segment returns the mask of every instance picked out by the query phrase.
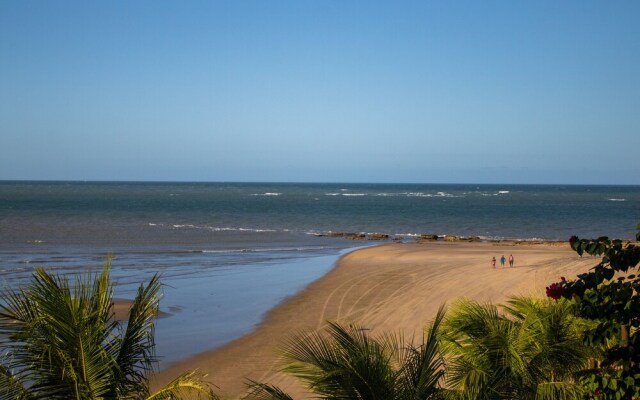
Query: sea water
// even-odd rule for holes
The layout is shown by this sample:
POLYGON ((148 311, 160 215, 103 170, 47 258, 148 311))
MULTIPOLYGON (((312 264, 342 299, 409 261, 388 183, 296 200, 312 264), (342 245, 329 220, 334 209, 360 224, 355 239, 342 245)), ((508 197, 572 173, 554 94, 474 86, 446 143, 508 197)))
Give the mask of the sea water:
POLYGON ((574 234, 583 237, 607 236, 628 239, 635 237, 635 227, 640 221, 640 186, 367 184, 85 182, 30 182, 0 181, 0 286, 17 287, 28 282, 35 267, 41 265, 52 271, 68 274, 99 269, 106 256, 112 254, 112 274, 117 284, 116 296, 131 299, 137 286, 159 272, 165 285, 161 307, 169 316, 158 321, 157 333, 158 352, 167 363, 225 343, 253 329, 269 309, 327 272, 342 253, 363 243, 325 236, 328 232, 384 233, 410 241, 419 234, 478 236, 484 239, 563 240, 574 234))

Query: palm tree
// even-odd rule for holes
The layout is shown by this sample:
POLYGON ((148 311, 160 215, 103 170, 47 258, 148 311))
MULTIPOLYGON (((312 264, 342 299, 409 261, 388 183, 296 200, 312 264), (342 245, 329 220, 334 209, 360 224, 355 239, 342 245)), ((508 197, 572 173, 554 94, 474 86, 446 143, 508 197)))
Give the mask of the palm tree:
POLYGON ((84 277, 78 277, 72 287, 66 277, 50 275, 42 268, 36 269, 31 283, 24 288, 4 290, 0 297, 0 399, 175 399, 184 391, 214 398, 210 385, 194 372, 185 373, 152 395, 148 389, 148 376, 157 364, 154 339, 154 319, 158 312, 160 284, 159 278, 156 274, 147 285, 140 285, 130 309, 128 321, 124 324, 116 320, 113 310, 113 287, 110 281, 110 263, 108 259, 101 273, 95 276, 88 274, 84 277))
MULTIPOLYGON (((441 307, 434 321, 428 329, 422 343, 418 345, 407 343, 398 335, 386 335, 376 338, 370 336, 366 329, 356 325, 343 326, 337 323, 328 323, 324 332, 295 336, 284 343, 283 357, 287 364, 284 371, 300 379, 308 385, 310 391, 324 399, 400 400, 437 399, 443 397, 439 382, 444 373, 442 360, 438 345, 438 330, 445 314, 441 307)), ((291 397, 278 388, 264 384, 252 382, 252 390, 248 398, 254 399, 291 400, 291 397)))
POLYGON ((585 346, 581 340, 580 323, 573 315, 570 303, 562 301, 558 302, 519 297, 509 300, 502 313, 493 305, 464 300, 457 303, 444 324, 442 337, 447 363, 447 386, 451 389, 450 398, 467 399, 558 399, 578 398, 581 393, 580 385, 576 383, 575 376, 587 367, 587 363, 594 350, 585 346))

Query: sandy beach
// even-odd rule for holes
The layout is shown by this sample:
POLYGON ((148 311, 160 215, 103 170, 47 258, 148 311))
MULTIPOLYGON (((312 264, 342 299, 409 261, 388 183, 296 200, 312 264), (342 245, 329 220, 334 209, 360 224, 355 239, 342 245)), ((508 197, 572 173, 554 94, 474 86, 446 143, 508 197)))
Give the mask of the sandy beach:
POLYGON ((484 302, 502 302, 512 295, 544 295, 544 288, 562 276, 571 277, 597 264, 597 260, 589 257, 581 258, 569 248, 568 244, 549 243, 544 244, 432 242, 421 244, 387 244, 355 251, 342 257, 333 270, 268 313, 263 323, 253 332, 223 347, 196 356, 170 366, 156 376, 154 384, 165 383, 182 372, 196 368, 209 375, 208 379, 219 387, 218 393, 227 398, 240 398, 246 389, 245 382, 247 378, 280 386, 296 398, 306 398, 306 392, 295 380, 279 372, 278 347, 284 338, 296 332, 321 329, 326 321, 357 322, 375 334, 385 332, 403 332, 406 337, 420 337, 422 330, 434 316, 440 305, 453 302, 456 298, 465 297, 484 302), (507 259, 511 253, 515 258, 514 268, 500 268, 499 258, 504 255, 507 259), (491 265, 492 256, 498 259, 495 270, 491 265))

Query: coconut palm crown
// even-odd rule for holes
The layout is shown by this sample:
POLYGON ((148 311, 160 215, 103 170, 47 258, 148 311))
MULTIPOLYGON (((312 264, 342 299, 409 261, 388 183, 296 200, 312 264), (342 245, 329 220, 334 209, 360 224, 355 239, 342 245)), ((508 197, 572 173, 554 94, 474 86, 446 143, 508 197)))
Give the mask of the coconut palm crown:
MULTIPOLYGON (((405 341, 402 336, 389 334, 376 337, 369 334, 368 330, 354 324, 347 326, 330 321, 322 332, 295 335, 284 343, 282 356, 286 364, 283 370, 305 382, 309 390, 322 399, 402 400, 439 399, 444 395, 438 384, 444 373, 442 359, 438 344, 439 327, 444 317, 444 311, 442 307, 419 344, 405 341)), ((278 388, 261 383, 252 382, 251 391, 247 398, 265 400, 292 400, 290 396, 278 388)))
POLYGON ((557 302, 520 297, 510 299, 502 312, 493 304, 482 304, 468 300, 462 300, 455 304, 444 324, 442 337, 447 363, 447 385, 451 390, 448 397, 462 399, 560 399, 581 397, 581 388, 576 379, 577 375, 586 368, 588 359, 596 350, 583 344, 579 330, 581 322, 575 318, 568 302, 557 302))
POLYGON ((148 378, 157 364, 154 339, 154 321, 158 311, 161 284, 157 274, 145 285, 140 285, 130 309, 128 321, 124 323, 116 320, 113 307, 113 286, 110 282, 110 263, 108 259, 101 273, 77 277, 75 283, 71 286, 67 277, 51 275, 42 268, 35 269, 32 281, 25 288, 5 290, 0 296, 0 399, 174 399, 184 391, 214 399, 211 387, 195 372, 186 373, 153 394, 149 391, 148 378))

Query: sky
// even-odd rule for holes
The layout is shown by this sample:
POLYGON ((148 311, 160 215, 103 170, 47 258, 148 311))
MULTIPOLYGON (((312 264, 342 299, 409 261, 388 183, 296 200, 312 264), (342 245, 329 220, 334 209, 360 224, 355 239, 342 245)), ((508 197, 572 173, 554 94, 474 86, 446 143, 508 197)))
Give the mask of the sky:
POLYGON ((636 1, 352 1, 347 0, 269 1, 36 1, 0 0, 0 180, 64 180, 326 182, 607 184, 640 184, 640 2, 636 1))

